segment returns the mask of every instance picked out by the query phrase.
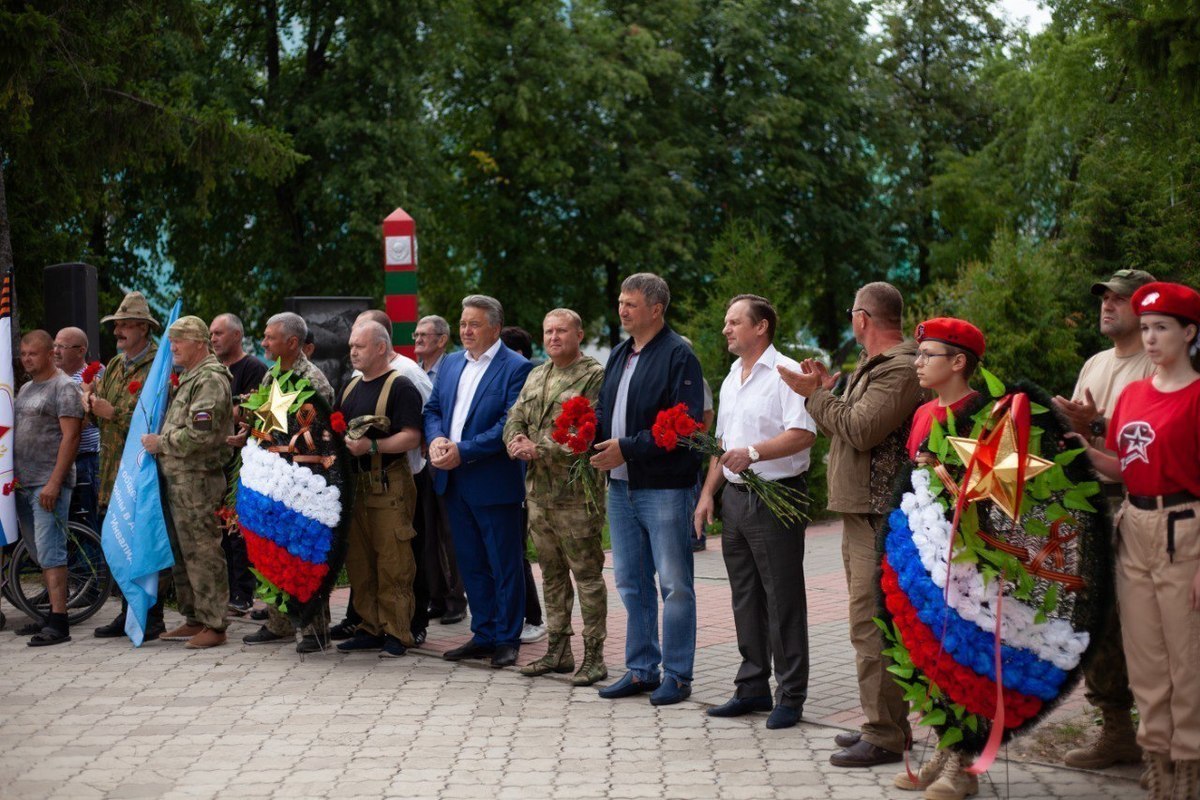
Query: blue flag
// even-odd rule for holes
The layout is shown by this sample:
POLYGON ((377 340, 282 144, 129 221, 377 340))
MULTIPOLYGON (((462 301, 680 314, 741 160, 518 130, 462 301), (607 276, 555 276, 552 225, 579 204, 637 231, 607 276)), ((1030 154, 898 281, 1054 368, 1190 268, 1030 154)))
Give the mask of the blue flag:
MULTIPOLYGON (((165 331, 135 408, 102 529, 102 546, 108 565, 128 604, 125 631, 136 647, 142 645, 149 609, 156 603, 159 571, 174 565, 162 504, 156 460, 142 446, 141 438, 145 433, 158 433, 168 404, 172 357, 165 331)), ((167 319, 164 331, 168 330, 180 315, 182 301, 178 299, 167 319)))

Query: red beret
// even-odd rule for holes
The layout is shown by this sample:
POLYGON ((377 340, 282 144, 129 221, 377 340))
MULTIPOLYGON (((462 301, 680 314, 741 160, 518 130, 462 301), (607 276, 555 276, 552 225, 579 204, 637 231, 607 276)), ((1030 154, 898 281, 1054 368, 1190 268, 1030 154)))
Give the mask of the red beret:
POLYGON ((915 338, 918 343, 925 341, 937 341, 963 349, 982 359, 985 349, 985 340, 981 331, 971 323, 955 318, 932 318, 921 323, 916 327, 915 338))
POLYGON ((1161 314, 1181 317, 1200 325, 1200 293, 1189 287, 1181 284, 1164 282, 1151 282, 1137 289, 1131 297, 1131 305, 1136 314, 1161 314))

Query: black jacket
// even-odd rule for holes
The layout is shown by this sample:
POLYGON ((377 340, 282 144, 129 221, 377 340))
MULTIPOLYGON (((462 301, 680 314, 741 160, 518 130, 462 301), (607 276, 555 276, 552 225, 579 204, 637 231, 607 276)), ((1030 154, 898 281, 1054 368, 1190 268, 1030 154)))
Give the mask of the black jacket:
MULTIPOLYGON (((695 485, 701 456, 682 444, 670 453, 655 444, 650 430, 658 413, 681 402, 687 405, 690 415, 697 420, 703 419, 703 395, 701 366, 692 350, 669 326, 665 326, 642 350, 629 388, 625 429, 626 435, 618 441, 628 467, 630 489, 662 489, 689 488, 695 485)), ((611 417, 624 367, 633 347, 631 337, 618 345, 612 352, 606 366, 597 409, 598 427, 597 441, 611 439, 611 417)))

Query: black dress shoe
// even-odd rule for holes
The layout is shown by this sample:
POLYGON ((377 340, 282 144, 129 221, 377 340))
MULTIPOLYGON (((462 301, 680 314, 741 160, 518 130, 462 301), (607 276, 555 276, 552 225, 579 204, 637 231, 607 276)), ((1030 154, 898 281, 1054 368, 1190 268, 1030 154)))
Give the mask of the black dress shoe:
POLYGON ((95 638, 115 638, 125 635, 125 616, 122 614, 109 623, 105 625, 95 628, 93 634, 95 638))
POLYGON ((860 739, 857 743, 834 754, 830 758, 830 763, 837 767, 856 768, 864 768, 884 764, 897 763, 903 760, 903 754, 890 751, 876 746, 865 740, 860 739))
POLYGON ((772 711, 765 725, 767 729, 775 730, 789 728, 795 726, 800 720, 803 713, 799 710, 785 705, 778 705, 772 711))
POLYGON ((477 658, 490 657, 495 653, 497 649, 495 645, 479 643, 473 639, 461 646, 447 651, 443 654, 444 660, 453 661, 457 661, 470 658, 477 658))
POLYGON ((447 625, 456 624, 462 622, 466 616, 464 611, 446 612, 439 620, 440 624, 447 625))
POLYGON ((741 698, 735 696, 722 705, 709 708, 706 713, 713 717, 735 717, 756 712, 770 712, 774 704, 770 696, 764 696, 749 698, 741 698))
POLYGON ((494 668, 501 668, 511 666, 516 663, 519 652, 519 646, 503 645, 495 646, 495 650, 491 660, 491 666, 494 668))
POLYGON ((834 738, 835 743, 840 747, 845 748, 851 747, 859 742, 862 736, 861 731, 849 731, 837 734, 834 738))
POLYGON ((144 632, 143 641, 150 641, 157 640, 160 636, 166 632, 165 624, 162 619, 150 619, 144 632))

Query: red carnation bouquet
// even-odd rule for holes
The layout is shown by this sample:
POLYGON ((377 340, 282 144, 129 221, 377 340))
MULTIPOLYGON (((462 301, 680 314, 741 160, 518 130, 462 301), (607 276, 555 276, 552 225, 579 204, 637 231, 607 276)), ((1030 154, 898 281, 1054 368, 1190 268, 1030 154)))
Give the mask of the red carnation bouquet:
POLYGON ((103 368, 101 362, 93 360, 84 368, 81 379, 82 384, 91 384, 103 368))
MULTIPOLYGON (((687 447, 707 457, 719 459, 725 452, 716 438, 703 430, 703 426, 689 415, 686 404, 681 403, 659 412, 651 429, 655 443, 667 451, 673 451, 681 443, 687 447)), ((805 510, 811 500, 807 495, 795 489, 762 477, 749 468, 738 474, 747 489, 758 497, 773 514, 784 523, 796 523, 810 519, 805 510)))
POLYGON ((585 504, 594 514, 599 512, 602 495, 597 473, 589 464, 589 454, 596 435, 597 417, 588 397, 580 395, 564 401, 561 412, 555 421, 551 439, 567 448, 571 453, 568 484, 573 485, 578 483, 582 488, 585 496, 585 504))
POLYGON ((348 428, 346 421, 342 412, 340 411, 334 411, 330 417, 330 428, 336 433, 341 434, 345 434, 348 428))

